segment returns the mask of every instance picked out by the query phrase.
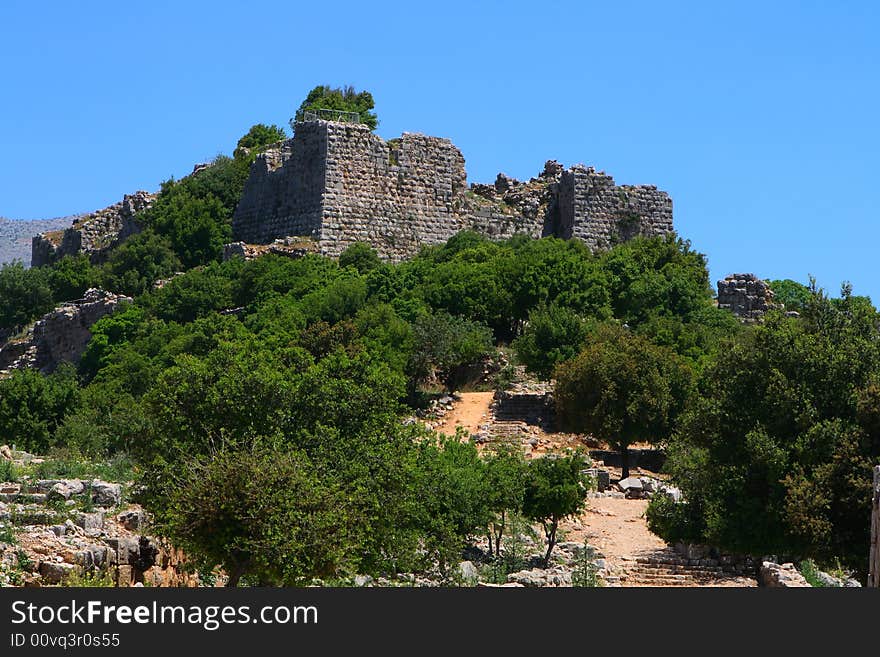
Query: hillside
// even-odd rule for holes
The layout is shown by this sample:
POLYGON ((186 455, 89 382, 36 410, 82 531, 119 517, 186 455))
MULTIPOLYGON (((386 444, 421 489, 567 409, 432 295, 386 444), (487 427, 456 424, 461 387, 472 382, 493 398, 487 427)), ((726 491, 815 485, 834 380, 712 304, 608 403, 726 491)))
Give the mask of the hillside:
MULTIPOLYGON (((132 499, 150 518, 151 531, 184 552, 202 582, 223 580, 229 585, 463 584, 536 586, 716 582, 732 575, 756 582, 766 554, 814 573, 820 568, 865 580, 872 499, 872 468, 880 458, 880 315, 869 299, 844 288, 836 299, 817 287, 737 273, 711 286, 706 256, 671 228, 671 199, 652 187, 624 188, 592 169, 548 164, 540 176, 524 183, 500 175, 494 184, 462 188, 463 164, 450 144, 380 143, 364 128, 317 121, 299 135, 336 141, 313 159, 279 129, 254 126, 233 151, 148 195, 141 193, 82 219, 41 267, 2 266, 0 275, 0 484, 9 484, 0 512, 14 521, 23 501, 67 505, 45 483, 57 475, 79 491, 87 474, 112 464, 117 481, 131 482, 132 499), (14 462, 14 450, 40 455, 42 469, 14 462), (487 222, 471 223, 472 203, 485 210, 487 222)), ((16 581, 39 581, 39 559, 17 551, 29 530, 14 522, 1 533, 0 567, 16 581)))
POLYGON ((0 265, 17 259, 22 261, 26 266, 30 266, 32 239, 37 234, 67 229, 76 218, 76 216, 68 216, 49 219, 29 220, 14 220, 0 217, 0 265))

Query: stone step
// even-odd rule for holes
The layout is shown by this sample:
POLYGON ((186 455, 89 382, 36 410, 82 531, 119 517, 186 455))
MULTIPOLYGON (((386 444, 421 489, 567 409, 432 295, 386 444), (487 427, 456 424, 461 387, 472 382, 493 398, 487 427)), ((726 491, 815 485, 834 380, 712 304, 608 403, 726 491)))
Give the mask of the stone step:
POLYGON ((703 570, 681 570, 659 569, 632 569, 627 571, 634 575, 643 576, 677 576, 705 579, 718 579, 723 578, 727 575, 721 571, 703 570))

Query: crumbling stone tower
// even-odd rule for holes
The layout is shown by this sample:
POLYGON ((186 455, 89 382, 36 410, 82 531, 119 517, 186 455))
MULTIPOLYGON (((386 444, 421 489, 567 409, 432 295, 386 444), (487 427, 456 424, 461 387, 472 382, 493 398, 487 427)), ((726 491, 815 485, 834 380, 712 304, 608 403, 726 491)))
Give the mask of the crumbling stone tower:
POLYGON ((255 160, 233 220, 234 240, 261 245, 290 235, 312 238, 322 253, 336 257, 350 244, 360 241, 371 243, 382 257, 394 261, 415 255, 423 245, 443 242, 461 230, 472 229, 500 239, 517 233, 582 239, 593 248, 603 248, 638 235, 660 235, 672 230, 672 199, 654 186, 617 186, 609 175, 578 165, 568 170, 550 161, 540 175, 525 183, 500 175, 495 185, 467 185, 464 157, 450 140, 411 133, 386 142, 363 125, 320 120, 296 123, 294 137, 267 150, 255 160))

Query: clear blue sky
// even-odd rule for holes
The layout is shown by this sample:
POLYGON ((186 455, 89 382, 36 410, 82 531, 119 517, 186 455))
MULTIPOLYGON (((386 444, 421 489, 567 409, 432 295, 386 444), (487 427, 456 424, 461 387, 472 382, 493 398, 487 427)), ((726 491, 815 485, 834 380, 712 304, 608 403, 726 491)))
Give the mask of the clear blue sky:
POLYGON ((230 151, 253 122, 285 124, 307 92, 317 84, 350 85, 373 92, 384 138, 408 131, 450 137, 465 154, 470 181, 492 182, 498 170, 522 179, 537 174, 546 159, 597 166, 622 183, 655 183, 673 196, 677 231, 708 257, 713 279, 735 271, 805 281, 810 272, 832 293, 845 278, 880 302, 878 195, 880 166, 880 3, 873 1, 715 2, 362 2, 82 1, 4 0, 0 5, 0 217, 41 218, 95 210, 137 189, 155 190, 164 178, 188 174, 193 164, 230 151))

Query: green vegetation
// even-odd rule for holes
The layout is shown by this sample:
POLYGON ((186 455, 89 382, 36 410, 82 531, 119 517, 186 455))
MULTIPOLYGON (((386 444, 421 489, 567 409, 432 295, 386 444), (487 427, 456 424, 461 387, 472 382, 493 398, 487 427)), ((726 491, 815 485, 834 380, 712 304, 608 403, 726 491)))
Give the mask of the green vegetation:
POLYGON ((544 561, 545 568, 549 565, 550 556, 557 541, 557 535, 560 521, 579 512, 585 505, 589 482, 582 473, 587 464, 583 457, 578 454, 572 454, 562 457, 549 457, 532 460, 528 468, 523 500, 523 513, 529 519, 541 523, 544 530, 547 546, 544 561))
POLYGON ((0 269, 0 329, 12 329, 20 327, 52 309, 52 291, 46 278, 42 272, 33 275, 30 270, 26 270, 21 262, 15 261, 3 265, 0 269))
POLYGON ((276 125, 254 124, 248 132, 238 140, 233 156, 237 159, 239 158, 252 157, 261 152, 268 146, 272 144, 286 139, 287 135, 282 127, 276 125))
POLYGON ((783 303, 786 311, 802 311, 809 301, 811 294, 810 287, 796 282, 790 279, 783 279, 768 281, 770 287, 774 293, 774 302, 783 303))
MULTIPOLYGON (((259 124, 240 139, 233 154, 182 180, 168 180, 143 218, 144 230, 112 249, 100 265, 81 255, 28 271, 16 262, 0 268, 0 327, 6 335, 95 285, 128 294, 135 300, 92 326, 92 340, 77 368, 66 366, 49 375, 22 370, 0 380, 0 438, 51 458, 26 472, 39 477, 88 476, 135 482, 140 501, 155 515, 157 530, 186 551, 203 574, 221 567, 235 583, 304 585, 314 580, 344 581, 353 576, 430 572, 454 583, 463 548, 476 536, 488 536, 493 580, 527 566, 524 538, 533 522, 543 527, 548 563, 564 518, 578 512, 585 502, 584 461, 578 454, 530 460, 504 449, 481 455, 467 440, 445 439, 402 421, 430 394, 479 382, 487 359, 502 348, 540 377, 556 376, 558 415, 562 427, 607 441, 622 454, 626 476, 628 446, 643 441, 666 448, 669 473, 686 501, 655 495, 646 516, 651 529, 669 541, 694 540, 737 552, 788 556, 863 571, 872 467, 880 458, 880 318, 870 301, 845 286, 839 299, 791 281, 772 281, 777 298, 800 317, 771 312, 763 324, 746 326, 714 306, 705 257, 675 235, 630 240, 594 255, 577 240, 513 238, 499 242, 465 231, 401 264, 382 262, 368 244, 352 244, 337 261, 313 253, 297 260, 276 256, 220 262, 250 162, 266 146, 284 137, 283 129, 259 124)), ((299 108, 357 111, 372 128, 377 125, 370 93, 317 86, 299 108)), ((582 586, 596 583, 589 556, 581 555, 575 580, 582 586)), ((0 478, 13 480, 24 473, 0 461, 0 478)))
POLYGON ((880 319, 873 307, 844 290, 841 299, 831 299, 814 287, 799 319, 773 315, 763 324, 738 337, 701 376, 698 394, 683 417, 680 428, 670 442, 668 467, 688 502, 673 506, 656 499, 650 525, 664 537, 686 536, 731 550, 755 554, 774 553, 797 559, 813 558, 822 565, 838 557, 845 566, 862 573, 868 541, 872 466, 880 460, 880 342, 877 338, 880 319))
POLYGON ((691 389, 692 373, 686 362, 669 349, 657 346, 646 339, 614 324, 608 324, 600 327, 580 354, 575 358, 559 365, 556 370, 557 384, 555 394, 560 424, 571 431, 601 436, 621 453, 623 478, 629 477, 628 446, 638 441, 658 443, 668 438, 680 412, 684 409, 691 389))
POLYGON ((304 112, 312 110, 338 110, 346 112, 355 112, 359 114, 360 122, 368 126, 372 131, 378 127, 378 119, 374 111, 374 100, 369 91, 358 92, 351 86, 335 88, 325 85, 319 85, 312 89, 300 106, 297 112, 298 117, 304 112))

